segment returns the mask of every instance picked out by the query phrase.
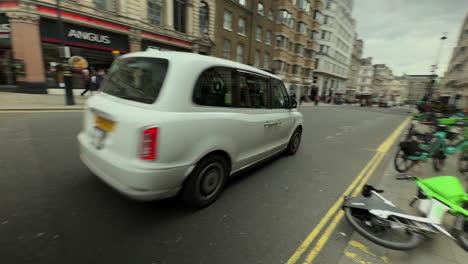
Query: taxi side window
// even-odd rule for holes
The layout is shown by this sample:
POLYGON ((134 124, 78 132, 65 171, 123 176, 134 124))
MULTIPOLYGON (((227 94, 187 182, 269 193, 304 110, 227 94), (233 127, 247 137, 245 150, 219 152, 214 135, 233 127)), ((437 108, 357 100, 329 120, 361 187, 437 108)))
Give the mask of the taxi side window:
POLYGON ((282 108, 288 108, 289 102, 289 97, 287 92, 282 81, 273 79, 271 80, 272 94, 272 108, 277 108, 275 109, 282 108))
POLYGON ((269 96, 268 87, 268 79, 264 77, 246 73, 240 72, 239 75, 239 102, 238 107, 245 108, 251 108, 268 109, 268 100, 269 96))
POLYGON ((236 81, 235 74, 235 70, 227 68, 215 67, 217 68, 211 68, 203 72, 200 76, 196 83, 194 90, 193 99, 196 104, 206 106, 231 107, 233 106, 232 98, 233 90, 236 81))

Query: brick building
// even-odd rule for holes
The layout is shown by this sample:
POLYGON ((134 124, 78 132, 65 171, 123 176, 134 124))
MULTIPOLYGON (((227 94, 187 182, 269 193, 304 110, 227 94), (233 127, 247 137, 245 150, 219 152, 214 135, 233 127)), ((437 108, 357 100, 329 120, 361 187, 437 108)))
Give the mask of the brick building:
POLYGON ((315 41, 320 29, 321 10, 324 6, 321 0, 222 0, 217 2, 216 30, 216 56, 248 64, 266 70, 272 70, 283 79, 290 92, 298 94, 300 93, 309 94, 309 90, 313 82, 313 72, 315 68, 314 56, 318 47, 315 41))

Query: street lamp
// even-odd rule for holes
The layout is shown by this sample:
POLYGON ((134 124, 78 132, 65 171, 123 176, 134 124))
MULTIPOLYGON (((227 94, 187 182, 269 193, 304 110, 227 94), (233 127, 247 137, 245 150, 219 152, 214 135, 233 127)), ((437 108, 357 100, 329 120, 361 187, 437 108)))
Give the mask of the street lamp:
POLYGON ((437 53, 436 57, 435 62, 431 67, 431 77, 429 82, 428 82, 426 90, 427 90, 426 95, 429 101, 432 97, 434 90, 434 85, 437 77, 438 77, 437 73, 438 65, 442 49, 444 42, 447 38, 447 32, 443 32, 441 37, 440 40, 440 44, 437 53))
POLYGON ((64 25, 61 13, 61 0, 56 0, 56 7, 58 15, 58 22, 60 37, 61 46, 59 48, 59 54, 62 61, 62 72, 63 80, 65 87, 65 97, 66 105, 75 105, 73 94, 72 85, 72 77, 68 61, 71 55, 70 48, 65 45, 64 25))

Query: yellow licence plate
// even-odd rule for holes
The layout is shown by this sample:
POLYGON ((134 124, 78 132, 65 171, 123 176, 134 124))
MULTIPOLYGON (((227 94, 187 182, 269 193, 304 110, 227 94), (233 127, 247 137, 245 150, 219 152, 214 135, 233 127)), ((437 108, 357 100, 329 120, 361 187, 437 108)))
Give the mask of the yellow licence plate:
POLYGON ((115 122, 111 120, 106 119, 98 116, 97 118, 96 116, 95 122, 96 126, 100 128, 105 131, 109 132, 113 131, 113 130, 115 126, 115 122))

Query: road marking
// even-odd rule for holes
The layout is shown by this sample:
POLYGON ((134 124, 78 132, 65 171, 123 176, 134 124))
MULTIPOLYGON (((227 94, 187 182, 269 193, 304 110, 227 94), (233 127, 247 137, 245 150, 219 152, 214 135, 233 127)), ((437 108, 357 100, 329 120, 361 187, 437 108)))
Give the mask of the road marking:
POLYGON ((330 140, 328 139, 334 138, 332 136, 328 136, 324 139, 326 140, 330 140))
MULTIPOLYGON (((342 209, 333 219, 322 235, 317 242, 305 259, 304 264, 310 264, 316 257, 325 245, 338 224, 344 216, 344 212, 342 209)), ((384 157, 384 153, 377 153, 378 157, 376 161, 372 164, 372 168, 368 170, 365 177, 353 193, 353 196, 356 196, 360 191, 365 183, 370 177, 374 172, 384 157)))
POLYGON ((351 259, 355 262, 361 264, 372 264, 372 262, 364 260, 362 257, 355 253, 351 252, 345 250, 344 253, 345 256, 351 259))
POLYGON ((402 132, 411 120, 410 116, 409 118, 408 116, 400 125, 377 149, 378 152, 382 152, 384 153, 388 152, 391 147, 394 143, 399 137, 402 132))
POLYGON ((0 113, 60 113, 77 112, 82 112, 85 110, 0 110, 0 113))
POLYGON ((348 242, 348 244, 356 248, 357 248, 371 256, 376 257, 377 257, 377 255, 371 252, 369 248, 366 246, 354 240, 352 240, 348 242))
POLYGON ((370 161, 366 165, 360 173, 351 184, 332 206, 319 223, 306 238, 302 243, 296 250, 287 262, 287 264, 293 264, 297 262, 301 256, 310 245, 329 220, 336 212, 339 208, 343 201, 341 197, 349 195, 354 188, 358 183, 364 175, 381 153, 376 153, 370 161))
MULTIPOLYGON (((367 181, 373 173, 377 166, 383 159, 384 155, 398 138, 405 127, 410 121, 410 118, 408 118, 402 122, 398 128, 394 130, 390 136, 379 146, 376 153, 351 184, 327 212, 316 227, 309 233, 305 239, 285 264, 295 264, 300 259, 302 255, 308 248, 330 219, 337 211, 342 203, 343 197, 349 195, 360 181, 366 175, 362 182, 353 194, 356 195, 367 181)), ((336 226, 344 215, 344 211, 340 211, 333 219, 329 226, 325 231, 307 257, 305 263, 311 263, 318 254, 328 240, 330 235, 334 230, 336 226)))
POLYGON ((364 148, 364 150, 373 151, 371 152, 375 152, 378 150, 368 148, 364 148))

